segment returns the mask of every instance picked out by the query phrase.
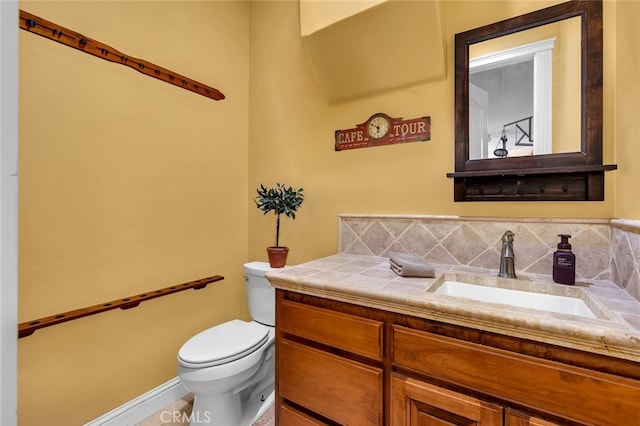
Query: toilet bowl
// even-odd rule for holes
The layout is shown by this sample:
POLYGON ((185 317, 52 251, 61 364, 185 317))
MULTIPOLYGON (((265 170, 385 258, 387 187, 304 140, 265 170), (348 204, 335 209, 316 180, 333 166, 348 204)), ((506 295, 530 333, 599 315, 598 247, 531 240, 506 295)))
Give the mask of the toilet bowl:
POLYGON ((271 269, 268 263, 252 262, 243 265, 247 287, 247 298, 252 321, 235 319, 202 331, 188 340, 178 352, 178 374, 185 388, 194 394, 193 410, 190 420, 190 425, 204 425, 208 424, 238 426, 249 426, 263 414, 273 403, 274 398, 275 304, 275 291, 263 275, 271 269))

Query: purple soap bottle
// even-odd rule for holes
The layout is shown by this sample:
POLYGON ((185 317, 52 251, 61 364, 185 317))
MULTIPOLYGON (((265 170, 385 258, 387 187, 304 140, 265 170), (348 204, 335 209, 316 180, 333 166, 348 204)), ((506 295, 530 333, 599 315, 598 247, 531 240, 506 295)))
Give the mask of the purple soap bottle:
POLYGON ((557 250, 553 256, 553 279, 555 283, 567 284, 571 285, 575 283, 575 255, 571 250, 571 244, 567 241, 572 235, 558 234, 561 239, 557 246, 557 250))

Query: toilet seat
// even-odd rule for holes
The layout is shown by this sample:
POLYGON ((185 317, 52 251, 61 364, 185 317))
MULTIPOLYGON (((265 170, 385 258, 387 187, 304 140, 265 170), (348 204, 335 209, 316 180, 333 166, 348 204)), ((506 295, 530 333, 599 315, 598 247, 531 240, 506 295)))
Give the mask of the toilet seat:
POLYGON ((179 349, 178 358, 181 365, 190 368, 205 368, 225 364, 244 357, 255 351, 267 342, 269 335, 268 328, 256 322, 248 322, 236 319, 205 330, 192 337, 179 349))

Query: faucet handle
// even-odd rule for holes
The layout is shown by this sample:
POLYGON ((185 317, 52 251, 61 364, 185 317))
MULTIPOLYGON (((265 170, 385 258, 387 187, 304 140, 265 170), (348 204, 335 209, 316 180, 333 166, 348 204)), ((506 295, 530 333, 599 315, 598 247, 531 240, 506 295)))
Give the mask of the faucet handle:
POLYGON ((506 231, 505 231, 502 237, 502 241, 505 242, 511 243, 513 242, 513 238, 515 234, 512 231, 508 230, 506 231))

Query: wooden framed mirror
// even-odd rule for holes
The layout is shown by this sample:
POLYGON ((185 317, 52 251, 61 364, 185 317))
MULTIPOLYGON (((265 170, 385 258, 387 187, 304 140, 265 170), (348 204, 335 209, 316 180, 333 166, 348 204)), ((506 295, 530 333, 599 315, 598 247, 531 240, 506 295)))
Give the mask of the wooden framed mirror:
MULTIPOLYGON (((446 175, 454 180, 454 201, 604 201, 604 171, 617 169, 615 165, 603 165, 602 127, 603 119, 603 31, 602 0, 574 0, 457 34, 455 38, 455 172, 446 175), (475 95, 469 96, 475 86, 470 83, 470 64, 479 62, 486 68, 487 58, 494 56, 507 56, 513 64, 514 51, 528 50, 532 45, 541 45, 542 59, 534 65, 535 71, 526 71, 529 75, 565 71, 577 62, 575 75, 559 79, 554 75, 533 84, 555 86, 536 93, 534 113, 523 112, 523 121, 520 127, 515 120, 516 134, 510 138, 520 145, 525 135, 523 146, 527 149, 507 149, 507 126, 515 125, 506 117, 500 124, 488 132, 488 113, 475 114, 475 95), (497 55, 477 48, 488 42, 494 46, 505 45, 504 40, 518 38, 527 42, 515 48, 505 50, 497 55), (551 61, 553 44, 564 46, 564 51, 558 48, 555 54, 569 55, 569 46, 573 44, 575 52, 554 68, 550 64, 547 72, 540 64, 551 61), (480 149, 476 144, 477 134, 486 136, 480 149), (575 81, 575 92, 567 94, 571 81, 575 81), (573 111, 574 115, 558 116, 562 111, 573 111), (481 54, 480 58, 472 56, 471 49, 481 54), (478 117, 481 117, 480 131, 476 130, 478 117), (573 99, 574 105, 558 104, 573 99), (474 122, 470 127, 470 111, 474 122), (548 104, 540 103, 546 97, 548 104)), ((501 100, 506 109, 513 108, 510 103, 519 90, 512 87, 505 93, 492 96, 501 100)))

